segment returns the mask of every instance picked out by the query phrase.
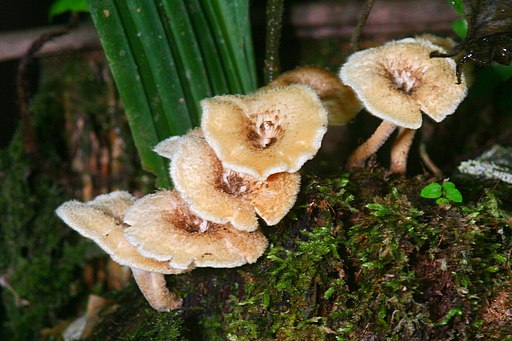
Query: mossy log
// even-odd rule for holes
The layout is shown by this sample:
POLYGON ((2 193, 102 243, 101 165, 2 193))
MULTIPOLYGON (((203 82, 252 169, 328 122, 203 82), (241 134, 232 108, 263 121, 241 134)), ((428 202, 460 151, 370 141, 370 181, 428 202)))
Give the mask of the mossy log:
POLYGON ((413 178, 391 177, 380 168, 371 168, 326 179, 308 177, 303 183, 303 195, 293 212, 279 226, 263 230, 272 243, 257 263, 236 269, 197 269, 186 275, 169 276, 168 285, 185 298, 183 309, 169 313, 159 313, 151 310, 134 285, 123 292, 117 301, 117 312, 105 315, 93 338, 104 340, 148 338, 155 340, 183 339, 192 340, 373 340, 396 339, 413 340, 505 339, 512 334, 512 307, 510 257, 512 246, 512 203, 508 197, 511 185, 495 182, 482 183, 460 175, 452 179, 464 196, 463 204, 436 204, 435 200, 422 198, 418 195, 424 186, 437 180, 418 176, 413 178))

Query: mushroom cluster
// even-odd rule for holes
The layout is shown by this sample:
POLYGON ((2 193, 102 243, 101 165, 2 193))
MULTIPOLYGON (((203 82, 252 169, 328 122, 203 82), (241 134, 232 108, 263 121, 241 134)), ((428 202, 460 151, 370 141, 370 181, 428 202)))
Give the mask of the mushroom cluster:
POLYGON ((161 190, 138 199, 123 190, 101 195, 86 203, 74 200, 63 203, 55 212, 63 221, 82 235, 93 240, 117 262, 130 268, 138 286, 151 306, 160 311, 169 311, 181 307, 181 299, 167 288, 164 275, 184 273, 198 267, 210 267, 227 268, 255 262, 266 249, 267 239, 259 229, 258 216, 270 226, 278 223, 294 205, 300 187, 300 177, 297 172, 305 162, 313 157, 319 149, 327 124, 327 113, 315 92, 305 85, 290 85, 285 87, 265 88, 249 96, 219 96, 201 101, 203 109, 201 127, 183 136, 171 137, 159 143, 154 150, 159 154, 170 159, 170 174, 175 186, 174 190, 161 190))
POLYGON ((447 116, 453 113, 467 93, 467 83, 464 75, 457 82, 456 71, 456 62, 449 58, 430 58, 432 51, 445 51, 453 42, 429 35, 416 38, 409 38, 390 42, 382 46, 359 51, 350 56, 340 71, 340 77, 344 83, 352 88, 368 112, 383 120, 373 135, 353 152, 348 161, 348 168, 362 167, 367 159, 378 150, 398 126, 400 128, 391 152, 391 173, 405 173, 407 156, 416 130, 422 125, 422 114, 425 114, 437 122, 441 122, 447 116))

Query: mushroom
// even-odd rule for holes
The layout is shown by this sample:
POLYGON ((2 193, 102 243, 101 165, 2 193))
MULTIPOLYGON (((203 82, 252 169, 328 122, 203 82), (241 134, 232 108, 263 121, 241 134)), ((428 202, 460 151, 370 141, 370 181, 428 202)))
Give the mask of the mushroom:
POLYGON ((296 173, 288 173, 284 172, 271 175, 266 180, 261 181, 248 174, 240 173, 224 167, 204 138, 196 130, 183 137, 172 137, 159 143, 154 150, 161 155, 171 159, 170 174, 176 189, 182 197, 190 206, 191 211, 202 218, 218 224, 230 223, 237 229, 245 231, 255 231, 258 227, 257 213, 269 225, 276 225, 294 205, 300 186, 300 176, 296 173))
POLYGON ((283 172, 296 172, 304 163, 315 155, 320 147, 322 139, 327 129, 327 113, 314 90, 304 85, 290 85, 290 86, 267 89, 263 89, 251 95, 245 96, 225 95, 203 100, 201 102, 203 114, 201 124, 205 138, 225 167, 240 173, 245 173, 251 175, 259 180, 264 180, 272 174, 283 172))
POLYGON ((360 51, 351 55, 340 71, 340 76, 343 82, 352 87, 368 112, 384 120, 372 136, 355 150, 347 162, 348 168, 362 167, 369 156, 375 153, 395 130, 398 125, 402 128, 393 147, 391 166, 391 171, 397 173, 405 173, 407 156, 415 131, 422 125, 422 112, 437 122, 441 122, 447 115, 452 114, 467 94, 467 89, 465 76, 459 85, 455 76, 456 62, 451 59, 433 59, 429 57, 432 51, 444 50, 443 47, 433 44, 430 40, 421 38, 407 38, 397 41, 392 41, 382 46, 360 51))
POLYGON ((267 245, 267 241, 264 235, 259 231, 249 232, 239 231, 229 224, 216 224, 194 215, 176 191, 163 190, 146 196, 136 201, 136 203, 128 209, 125 215, 125 222, 130 226, 125 229, 126 238, 144 256, 165 262, 169 262, 173 268, 185 270, 192 267, 236 267, 248 263, 254 263, 264 251, 267 245))
POLYGON ((74 200, 66 202, 57 208, 56 213, 66 224, 87 238, 91 239, 110 255, 112 259, 122 265, 129 266, 141 291, 151 306, 160 311, 168 311, 181 307, 181 301, 177 296, 166 288, 164 274, 179 274, 187 271, 192 268, 183 268, 179 269, 172 267, 168 261, 160 261, 142 256, 126 239, 124 232, 123 216, 128 208, 134 204, 135 198, 125 191, 116 191, 111 193, 98 196, 91 201, 84 203, 74 200))
POLYGON ((356 116, 358 112, 362 109, 362 105, 351 88, 343 84, 338 76, 322 68, 311 66, 304 66, 283 73, 272 82, 267 85, 268 88, 280 87, 292 84, 303 84, 311 87, 318 95, 328 112, 328 125, 344 125, 356 116))

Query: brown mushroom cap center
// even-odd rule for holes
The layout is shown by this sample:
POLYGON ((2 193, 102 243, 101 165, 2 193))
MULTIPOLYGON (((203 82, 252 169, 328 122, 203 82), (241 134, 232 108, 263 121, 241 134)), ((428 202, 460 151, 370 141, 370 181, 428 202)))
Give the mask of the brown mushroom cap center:
POLYGON ((411 95, 418 86, 420 86, 422 80, 422 76, 425 71, 424 67, 418 65, 414 65, 399 63, 396 61, 389 61, 378 64, 382 75, 390 81, 390 87, 399 91, 405 94, 411 95))
POLYGON ((165 218, 169 223, 171 225, 181 229, 189 233, 203 233, 216 226, 216 224, 203 219, 193 214, 187 209, 178 207, 174 210, 169 212, 165 215, 165 218))
POLYGON ((270 109, 260 113, 252 114, 248 117, 250 121, 247 137, 256 148, 261 149, 265 149, 271 146, 279 140, 284 133, 284 129, 283 125, 284 121, 284 115, 282 114, 280 109, 270 109))
POLYGON ((226 169, 222 170, 222 176, 219 180, 218 188, 222 191, 231 195, 236 196, 241 196, 248 193, 252 189, 253 182, 245 176, 239 173, 226 169))

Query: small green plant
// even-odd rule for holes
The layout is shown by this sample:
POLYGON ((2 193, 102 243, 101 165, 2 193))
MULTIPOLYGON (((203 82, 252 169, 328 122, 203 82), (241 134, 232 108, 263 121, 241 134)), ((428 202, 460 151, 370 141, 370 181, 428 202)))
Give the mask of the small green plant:
POLYGON ((438 204, 448 204, 454 202, 460 203, 463 200, 462 195, 453 182, 446 181, 441 184, 437 183, 433 183, 426 186, 421 190, 420 195, 421 197, 431 199, 437 199, 436 202, 438 204))

